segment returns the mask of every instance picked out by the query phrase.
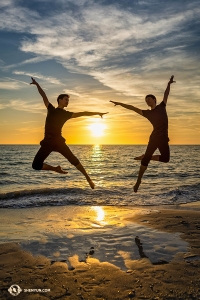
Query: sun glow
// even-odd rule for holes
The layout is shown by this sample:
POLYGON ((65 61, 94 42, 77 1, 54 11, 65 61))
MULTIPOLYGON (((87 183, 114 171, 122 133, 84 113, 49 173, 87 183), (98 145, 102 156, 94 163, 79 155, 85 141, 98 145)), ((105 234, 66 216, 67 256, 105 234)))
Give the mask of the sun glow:
POLYGON ((93 136, 96 137, 100 137, 104 135, 104 130, 106 129, 106 125, 102 123, 98 122, 94 123, 89 125, 89 129, 91 130, 93 136))

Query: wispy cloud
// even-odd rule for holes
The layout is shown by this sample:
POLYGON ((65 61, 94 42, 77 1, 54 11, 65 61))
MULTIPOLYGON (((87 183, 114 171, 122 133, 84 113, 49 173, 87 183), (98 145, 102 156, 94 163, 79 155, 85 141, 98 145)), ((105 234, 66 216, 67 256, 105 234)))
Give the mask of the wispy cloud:
POLYGON ((20 83, 27 85, 29 85, 29 83, 15 79, 8 77, 3 77, 6 79, 20 83))
POLYGON ((0 4, 0 8, 8 7, 9 6, 13 4, 14 4, 14 0, 1 0, 0 4))
POLYGON ((9 105, 5 103, 0 103, 0 110, 2 109, 6 109, 4 108, 9 107, 9 105))
POLYGON ((40 56, 41 57, 36 57, 23 61, 19 63, 8 65, 3 67, 3 71, 4 69, 5 71, 10 69, 18 67, 23 65, 36 63, 48 60, 48 57, 44 57, 40 56))
MULTIPOLYGON (((2 29, 26 32, 33 35, 33 38, 26 38, 22 41, 21 50, 25 52, 29 52, 38 55, 36 58, 30 59, 20 63, 7 66, 8 68, 29 63, 34 63, 44 59, 44 57, 55 59, 60 62, 63 66, 72 71, 90 75, 105 85, 117 91, 132 96, 136 94, 141 94, 137 90, 137 82, 135 82, 135 76, 139 80, 138 74, 142 74, 139 85, 142 85, 141 78, 145 79, 143 74, 159 68, 162 69, 163 74, 168 72, 169 66, 173 67, 179 65, 180 70, 184 56, 184 46, 176 45, 177 37, 180 41, 187 34, 185 24, 197 17, 200 11, 198 7, 191 7, 187 10, 171 11, 160 11, 160 15, 156 14, 144 15, 146 14, 125 10, 120 10, 116 5, 110 5, 106 7, 106 12, 104 6, 99 4, 94 1, 81 1, 74 11, 70 8, 70 2, 66 1, 69 6, 69 11, 60 13, 53 13, 43 19, 37 11, 12 5, 6 8, 0 22, 2 29), (178 51, 177 55, 171 56, 172 51, 178 51), (9 12, 9 19, 5 14, 9 12)), ((56 84, 60 82, 53 78, 46 79, 43 75, 35 74, 36 78, 47 80, 56 84)), ((22 74, 22 72, 13 72, 16 74, 22 74)), ((145 4, 140 1, 140 5, 145 4)), ((27 74, 28 77, 33 74, 27 74)))
POLYGON ((33 127, 35 128, 31 127, 22 127, 18 129, 17 130, 18 133, 23 134, 28 134, 30 135, 32 133, 41 133, 43 132, 43 128, 41 126, 39 127, 33 127))
POLYGON ((11 73, 18 75, 23 75, 36 78, 44 80, 54 84, 61 85, 65 85, 63 84, 62 84, 60 80, 54 77, 49 76, 45 76, 38 73, 31 73, 23 71, 14 71, 11 73))
POLYGON ((11 90, 17 90, 21 88, 21 86, 18 82, 8 81, 1 81, 0 84, 0 89, 11 90))
POLYGON ((69 90, 63 90, 63 92, 69 94, 79 97, 81 97, 81 94, 73 90, 67 89, 69 90))
POLYGON ((41 104, 37 103, 32 103, 19 99, 15 99, 17 100, 10 100, 8 104, 6 105, 10 108, 17 110, 30 112, 31 113, 46 113, 46 109, 42 103, 41 104))
MULTIPOLYGON (((121 10, 115 5, 108 5, 105 12, 105 7, 97 3, 90 1, 85 1, 77 7, 76 13, 73 11, 59 13, 59 17, 55 13, 48 16, 44 20, 38 12, 26 8, 10 7, 6 10, 10 16, 9 20, 4 13, 1 25, 6 29, 30 33, 35 37, 22 40, 21 51, 33 53, 38 57, 20 63, 20 65, 42 60, 46 57, 55 59, 69 70, 83 74, 87 74, 93 77, 103 84, 113 89, 114 91, 121 92, 128 96, 140 96, 141 92, 141 88, 144 83, 149 81, 149 74, 154 70, 162 72, 163 76, 170 76, 170 71, 178 67, 179 72, 183 69, 187 72, 189 72, 187 65, 192 65, 188 62, 182 66, 183 61, 186 56, 185 45, 177 46, 176 42, 178 38, 184 45, 184 36, 187 35, 186 30, 186 24, 192 21, 198 15, 200 11, 198 7, 176 12, 161 11, 159 16, 152 14, 147 15, 121 10)), ((39 74, 32 74, 24 72, 24 75, 30 76, 49 81, 55 84, 61 84, 60 81, 52 77, 46 78, 39 74)), ((195 70, 197 58, 193 58, 193 67, 195 70)), ((15 71, 14 74, 22 75, 23 72, 15 71)), ((190 43, 193 39, 190 35, 190 43)), ((160 74, 156 77, 160 78, 160 74)))

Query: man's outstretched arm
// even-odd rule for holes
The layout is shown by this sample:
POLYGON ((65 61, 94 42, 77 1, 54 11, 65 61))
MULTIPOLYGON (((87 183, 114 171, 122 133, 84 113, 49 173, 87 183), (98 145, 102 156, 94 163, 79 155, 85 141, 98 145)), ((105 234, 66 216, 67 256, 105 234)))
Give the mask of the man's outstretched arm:
POLYGON ((111 100, 109 101, 112 102, 115 106, 118 105, 119 105, 127 109, 132 110, 141 115, 143 115, 143 114, 142 110, 138 108, 131 105, 128 105, 120 102, 116 102, 111 100))
POLYGON ((93 112, 79 112, 77 113, 73 113, 72 117, 70 118, 75 118, 85 116, 92 116, 97 115, 101 116, 102 119, 103 115, 107 114, 108 113, 93 112))
POLYGON ((42 97, 45 105, 48 109, 49 101, 45 93, 38 83, 37 83, 35 79, 31 77, 32 81, 30 84, 36 85, 38 90, 38 91, 42 97))
POLYGON ((168 98, 170 90, 170 85, 173 83, 175 83, 174 79, 173 81, 174 77, 173 75, 172 75, 169 81, 166 89, 164 94, 163 101, 165 104, 166 106, 168 98))

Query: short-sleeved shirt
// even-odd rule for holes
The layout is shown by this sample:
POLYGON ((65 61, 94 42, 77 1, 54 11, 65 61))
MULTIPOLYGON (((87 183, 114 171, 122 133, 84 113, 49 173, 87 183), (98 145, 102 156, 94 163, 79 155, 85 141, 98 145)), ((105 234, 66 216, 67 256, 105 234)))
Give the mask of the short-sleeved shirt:
POLYGON ((161 138, 161 137, 169 139, 168 138, 168 118, 166 110, 166 105, 163 101, 153 109, 151 110, 142 110, 143 114, 143 116, 149 120, 153 126, 153 130, 150 136, 150 138, 161 138))
POLYGON ((50 102, 48 106, 48 111, 46 119, 45 128, 45 139, 56 139, 61 137, 62 135, 62 128, 65 122, 72 117, 73 113, 57 107, 56 109, 50 102))

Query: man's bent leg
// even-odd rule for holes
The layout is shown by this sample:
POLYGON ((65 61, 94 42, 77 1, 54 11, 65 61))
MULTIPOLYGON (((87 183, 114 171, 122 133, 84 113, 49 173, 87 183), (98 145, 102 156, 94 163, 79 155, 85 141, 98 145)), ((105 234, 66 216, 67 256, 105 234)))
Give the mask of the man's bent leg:
POLYGON ((160 155, 153 155, 151 158, 151 160, 155 161, 159 161, 160 157, 160 155))
POLYGON ((49 155, 52 151, 51 149, 44 146, 41 146, 36 155, 35 156, 35 157, 32 164, 32 168, 36 170, 42 170, 43 167, 43 163, 44 161, 49 155))
POLYGON ((167 162, 169 161, 170 153, 169 149, 168 140, 167 142, 159 141, 155 143, 150 140, 146 150, 145 154, 142 155, 134 158, 134 160, 140 160, 144 162, 145 160, 145 166, 147 161, 148 163, 150 160, 163 162, 167 162), (158 148, 161 154, 162 155, 152 155, 157 148, 158 148), (150 157, 151 155, 151 159, 150 157))
POLYGON ((63 171, 60 166, 54 167, 45 163, 44 162, 44 161, 49 155, 52 151, 52 150, 48 145, 48 147, 43 145, 39 150, 36 155, 33 161, 32 165, 33 169, 38 170, 54 171, 58 173, 65 174, 68 172, 63 171))
POLYGON ((170 150, 168 142, 168 140, 165 140, 161 142, 158 148, 161 154, 159 157, 159 161, 161 162, 168 163, 170 159, 170 150))
POLYGON ((68 172, 63 170, 60 166, 54 167, 45 163, 43 163, 43 166, 41 170, 52 171, 62 174, 67 174, 68 172))

